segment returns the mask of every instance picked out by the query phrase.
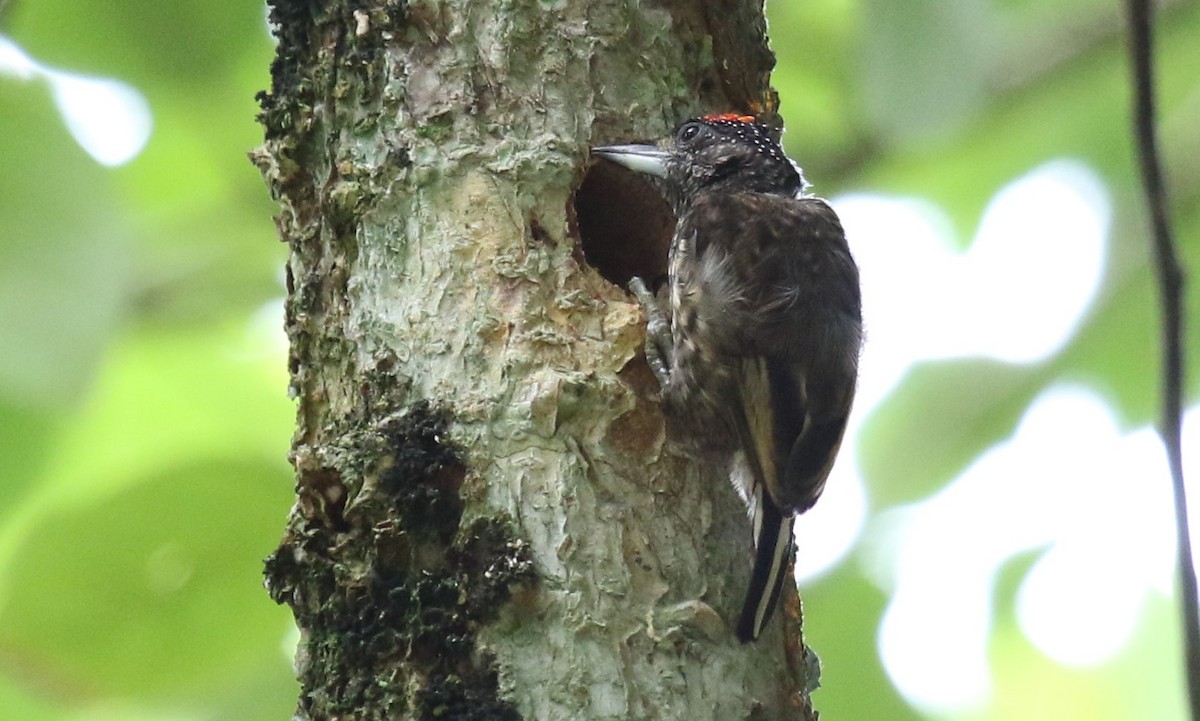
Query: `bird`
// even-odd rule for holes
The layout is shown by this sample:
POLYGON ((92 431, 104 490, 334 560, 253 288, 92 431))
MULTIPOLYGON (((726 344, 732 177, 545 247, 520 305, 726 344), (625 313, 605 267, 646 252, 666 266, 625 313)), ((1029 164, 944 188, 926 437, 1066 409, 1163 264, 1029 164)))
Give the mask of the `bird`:
POLYGON ((647 176, 674 211, 676 222, 669 250, 666 304, 652 293, 644 278, 634 277, 628 287, 648 317, 645 356, 659 384, 664 413, 693 454, 722 459, 751 516, 754 549, 751 578, 734 633, 742 643, 758 640, 774 611, 795 553, 792 537, 795 516, 811 508, 822 493, 842 441, 853 402, 863 336, 859 274, 839 218, 828 202, 811 194, 801 168, 786 156, 780 143, 780 131, 748 115, 714 114, 688 119, 658 143, 593 147, 592 154, 647 176))

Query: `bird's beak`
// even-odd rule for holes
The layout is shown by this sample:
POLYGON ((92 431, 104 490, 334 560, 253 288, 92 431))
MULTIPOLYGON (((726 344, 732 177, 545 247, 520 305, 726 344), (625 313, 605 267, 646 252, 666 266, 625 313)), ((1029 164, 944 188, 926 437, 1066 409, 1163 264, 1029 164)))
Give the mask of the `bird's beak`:
POLYGON ((666 161, 669 156, 668 152, 652 145, 628 144, 597 147, 592 148, 592 153, 637 172, 661 178, 666 176, 666 161))

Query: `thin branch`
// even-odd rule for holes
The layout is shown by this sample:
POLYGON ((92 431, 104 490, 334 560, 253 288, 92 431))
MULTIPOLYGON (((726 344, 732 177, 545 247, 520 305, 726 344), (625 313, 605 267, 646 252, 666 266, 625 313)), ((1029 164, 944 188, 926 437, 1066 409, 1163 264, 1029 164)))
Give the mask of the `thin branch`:
POLYGON ((1186 678, 1193 721, 1200 721, 1200 605, 1197 601, 1197 581, 1192 556, 1182 464, 1183 322, 1182 287, 1185 279, 1178 259, 1170 225, 1155 128, 1154 87, 1152 40, 1152 0, 1129 0, 1132 66, 1135 91, 1134 129, 1141 165, 1145 193, 1153 230, 1153 247, 1160 289, 1163 319, 1163 391, 1160 430, 1166 448, 1173 486, 1177 540, 1177 561, 1185 634, 1186 678))

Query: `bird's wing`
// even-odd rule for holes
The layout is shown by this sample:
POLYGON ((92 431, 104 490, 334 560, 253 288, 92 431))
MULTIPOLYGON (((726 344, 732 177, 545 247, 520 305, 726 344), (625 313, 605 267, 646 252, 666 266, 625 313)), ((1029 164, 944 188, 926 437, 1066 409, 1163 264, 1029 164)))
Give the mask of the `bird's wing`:
MULTIPOLYGON (((738 461, 745 464, 749 483, 743 492, 750 504, 755 551, 753 569, 737 627, 737 637, 743 642, 756 640, 772 614, 788 575, 787 570, 792 558, 793 514, 784 512, 776 502, 771 491, 779 482, 780 460, 779 443, 786 443, 794 430, 788 428, 796 417, 790 413, 778 413, 772 398, 778 394, 773 381, 772 363, 760 357, 742 360, 739 376, 740 407, 732 425, 737 428, 742 451, 738 461)), ((787 412, 798 399, 785 402, 787 412)))
POLYGON ((695 316, 708 334, 707 342, 740 367, 735 376, 739 401, 730 410, 730 425, 737 430, 751 485, 742 492, 752 502, 755 536, 755 564, 737 632, 743 642, 757 638, 777 602, 791 557, 792 516, 811 507, 822 491, 842 439, 854 392, 861 327, 857 272, 835 213, 823 201, 751 194, 728 194, 696 202, 687 224, 695 233, 695 316), (738 219, 738 227, 720 227, 731 218, 738 219))

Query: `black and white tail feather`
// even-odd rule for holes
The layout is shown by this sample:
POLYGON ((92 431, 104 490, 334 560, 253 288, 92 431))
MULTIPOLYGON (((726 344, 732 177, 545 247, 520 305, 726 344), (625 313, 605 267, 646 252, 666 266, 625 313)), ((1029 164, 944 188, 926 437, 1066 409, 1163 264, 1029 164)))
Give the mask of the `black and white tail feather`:
POLYGON ((779 601, 784 585, 789 580, 794 548, 792 540, 794 517, 782 514, 760 487, 756 491, 760 498, 758 510, 753 520, 756 546, 755 559, 750 582, 736 630, 739 641, 746 642, 757 640, 779 601))
POLYGON ((793 535, 794 517, 781 512, 767 494, 763 483, 755 479, 751 464, 740 452, 735 458, 732 478, 746 505, 751 520, 754 543, 754 561, 751 577, 736 629, 737 638, 744 643, 757 640, 779 602, 794 554, 793 535))

